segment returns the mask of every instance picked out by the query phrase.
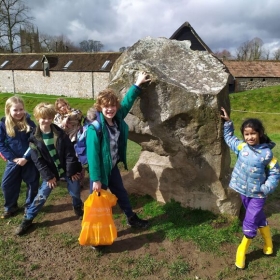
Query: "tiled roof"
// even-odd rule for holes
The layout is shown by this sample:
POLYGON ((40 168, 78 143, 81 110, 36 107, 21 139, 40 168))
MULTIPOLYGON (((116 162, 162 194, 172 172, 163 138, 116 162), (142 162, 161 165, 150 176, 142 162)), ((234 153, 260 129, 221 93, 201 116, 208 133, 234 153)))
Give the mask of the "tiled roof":
POLYGON ((230 72, 233 76, 238 78, 245 77, 251 78, 262 77, 275 77, 279 78, 280 76, 280 61, 261 60, 255 61, 249 61, 229 60, 224 60, 223 62, 227 67, 230 72))
POLYGON ((70 71, 97 72, 102 71, 109 72, 117 59, 121 54, 121 52, 102 52, 98 53, 64 53, 28 54, 0 54, 0 65, 0 69, 7 70, 42 70, 42 62, 45 57, 49 63, 51 71, 63 71, 65 70, 70 71), (72 62, 67 69, 64 69, 65 65, 70 61, 72 62), (30 68, 30 66, 36 61, 38 61, 34 67, 30 68), (4 61, 8 61, 7 65, 4 61), (107 67, 102 68, 103 65, 107 67), (5 65, 1 67, 4 63, 5 65))

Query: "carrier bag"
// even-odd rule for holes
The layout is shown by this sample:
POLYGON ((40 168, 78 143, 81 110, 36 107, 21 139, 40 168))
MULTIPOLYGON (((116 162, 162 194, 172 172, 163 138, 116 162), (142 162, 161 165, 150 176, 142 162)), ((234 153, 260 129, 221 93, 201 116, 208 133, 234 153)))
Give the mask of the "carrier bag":
POLYGON ((113 220, 112 213, 112 206, 116 205, 117 199, 115 195, 106 190, 102 190, 99 192, 94 191, 92 194, 91 193, 84 203, 84 213, 82 223, 82 227, 78 241, 79 240, 80 245, 90 245, 94 246, 103 245, 111 245, 117 237, 117 231, 113 220))

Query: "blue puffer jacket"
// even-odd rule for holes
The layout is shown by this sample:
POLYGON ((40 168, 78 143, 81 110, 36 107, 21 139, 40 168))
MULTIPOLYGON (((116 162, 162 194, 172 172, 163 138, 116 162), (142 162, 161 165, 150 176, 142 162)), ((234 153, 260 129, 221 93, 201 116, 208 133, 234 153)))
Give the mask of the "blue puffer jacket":
POLYGON ((234 135, 233 123, 230 121, 224 122, 224 138, 227 144, 234 152, 237 156, 237 161, 231 176, 230 187, 239 193, 248 197, 261 198, 265 198, 268 194, 273 192, 278 185, 280 178, 280 174, 279 165, 271 150, 275 145, 273 142, 260 144, 259 145, 251 146, 240 140, 234 135))
MULTIPOLYGON (((5 118, 2 118, 0 122, 0 151, 1 153, 7 160, 12 161, 16 158, 20 158, 24 157, 29 160, 31 159, 30 153, 28 152, 29 150, 29 144, 28 140, 31 134, 32 130, 30 132, 26 133, 26 131, 21 131, 15 130, 15 137, 11 137, 7 134, 6 129, 5 122, 5 118)), ((26 113, 26 120, 32 129, 35 129, 36 126, 34 122, 30 119, 30 115, 26 113)))

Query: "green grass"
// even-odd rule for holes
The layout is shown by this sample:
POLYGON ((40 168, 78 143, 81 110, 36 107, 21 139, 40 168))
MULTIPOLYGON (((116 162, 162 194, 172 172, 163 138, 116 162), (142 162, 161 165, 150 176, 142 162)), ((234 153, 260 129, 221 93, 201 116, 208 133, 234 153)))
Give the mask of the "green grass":
MULTIPOLYGON (((207 252, 212 256, 229 256, 224 246, 232 245, 235 249, 242 236, 240 222, 237 218, 228 217, 224 215, 218 215, 198 209, 183 208, 179 203, 173 200, 163 204, 158 202, 147 196, 129 195, 133 208, 140 206, 142 210, 139 216, 151 219, 151 226, 146 240, 153 241, 156 237, 157 243, 168 239, 171 243, 176 241, 187 242, 192 242, 200 251, 207 252)), ((230 98, 232 111, 231 116, 236 128, 237 135, 241 137, 238 129, 245 118, 250 117, 260 118, 264 123, 268 135, 277 145, 273 152, 280 159, 280 123, 278 119, 280 112, 280 87, 271 87, 241 93, 231 94, 230 98)), ((118 254, 117 258, 108 259, 107 265, 103 267, 101 262, 102 254, 95 256, 94 262, 99 263, 99 270, 110 271, 111 274, 120 279, 144 279, 156 274, 163 268, 167 271, 168 279, 189 279, 188 274, 192 268, 190 264, 179 257, 175 259, 164 258, 158 261, 152 254, 142 254, 134 258, 127 257, 126 251, 118 254)), ((0 253, 2 257, 0 264, 0 279, 25 279, 24 264, 25 257, 18 242, 9 234, 10 227, 19 223, 22 217, 15 217, 8 223, 4 220, 0 220, 0 253)), ((245 271, 236 271, 234 266, 221 267, 214 279, 257 279, 261 275, 266 275, 266 279, 280 279, 280 271, 279 267, 280 253, 276 251, 275 255, 271 258, 259 257, 254 262, 250 262, 245 271)), ((48 229, 37 227, 38 234, 42 239, 47 238, 55 242, 59 242, 63 249, 71 249, 78 245, 76 236, 67 233, 52 235, 48 229)), ((274 225, 272 232, 276 240, 277 247, 279 250, 280 223, 280 214, 271 207, 280 200, 280 192, 279 188, 267 199, 267 212, 274 225)), ((27 111, 32 113, 34 106, 42 100, 53 103, 56 97, 40 95, 37 99, 35 95, 22 95, 25 101, 27 111)), ((129 141, 127 154, 129 170, 133 167, 138 159, 141 148, 138 144, 129 141)), ((67 195, 67 190, 63 186, 55 189, 39 215, 46 215, 52 202, 67 195)), ((84 112, 93 104, 93 100, 85 100, 73 98, 67 98, 71 106, 80 109, 84 112)), ((252 252, 261 247, 262 242, 261 237, 256 237, 251 247, 252 252)), ((23 184, 19 202, 20 206, 24 204, 25 188, 23 184)), ((83 279, 87 272, 78 269, 76 279, 83 279)), ((3 104, 10 95, 1 93, 0 100, 3 104)), ((36 263, 31 266, 30 270, 39 270, 40 266, 36 263)), ((0 172, 4 170, 4 162, 0 160, 0 172)), ((123 215, 115 214, 114 219, 123 219, 123 215)), ((3 205, 3 196, 0 196, 0 204, 3 205)), ((83 261, 90 262, 92 255, 83 261)), ((5 109, 1 106, 0 111, 3 115, 5 109)), ((144 246, 149 247, 149 241, 144 246)), ((236 160, 233 155, 232 161, 236 160)), ((162 247, 161 251, 166 250, 162 247)))
MULTIPOLYGON (((38 95, 34 94, 16 94, 19 96, 24 100, 25 106, 25 110, 32 115, 34 107, 41 102, 47 102, 53 104, 54 104, 56 99, 60 97, 65 98, 61 96, 50 95, 46 95, 42 94, 38 95)), ((69 102, 70 106, 74 108, 79 109, 83 112, 84 115, 86 115, 87 110, 94 104, 94 100, 90 99, 86 99, 67 97, 67 101, 69 102)), ((3 104, 0 108, 0 116, 4 116, 4 109, 5 111, 4 105, 7 99, 15 94, 4 93, 0 93, 0 103, 3 104)))

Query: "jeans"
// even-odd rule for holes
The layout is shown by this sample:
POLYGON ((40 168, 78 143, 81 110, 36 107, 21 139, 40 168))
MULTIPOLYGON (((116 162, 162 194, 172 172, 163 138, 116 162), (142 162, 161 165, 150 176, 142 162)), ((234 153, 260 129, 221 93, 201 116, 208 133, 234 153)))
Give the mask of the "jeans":
POLYGON ((2 179, 2 189, 5 201, 4 206, 5 211, 10 212, 12 208, 17 206, 17 202, 20 194, 20 190, 22 181, 23 181, 27 184, 26 194, 25 207, 30 206, 33 200, 38 192, 40 175, 37 169, 32 161, 29 161, 23 166, 18 165, 11 161, 7 161, 7 163, 2 179))
MULTIPOLYGON (((116 166, 112 169, 108 182, 109 182, 108 186, 106 186, 102 184, 102 189, 107 190, 108 187, 112 193, 118 198, 117 202, 120 207, 124 213, 127 217, 128 218, 130 218, 134 213, 132 209, 126 189, 124 187, 120 172, 117 165, 114 165, 116 166)), ((90 180, 90 193, 94 192, 93 191, 92 186, 93 188, 93 182, 94 181, 90 180)))
POLYGON ((246 237, 250 238, 254 238, 257 234, 257 230, 259 227, 263 227, 267 225, 268 224, 263 209, 266 199, 264 198, 255 198, 247 197, 243 195, 241 195, 242 202, 246 210, 245 219, 244 217, 243 224, 243 232, 246 237))
MULTIPOLYGON (((53 189, 48 186, 46 181, 43 181, 43 182, 39 190, 37 195, 32 203, 26 210, 25 218, 28 219, 34 219, 37 215, 41 208, 42 208, 53 189)), ((72 198, 72 204, 74 208, 83 206, 83 203, 80 197, 80 187, 79 180, 75 181, 70 180, 68 177, 64 177, 67 183, 67 187, 68 191, 72 198)))

